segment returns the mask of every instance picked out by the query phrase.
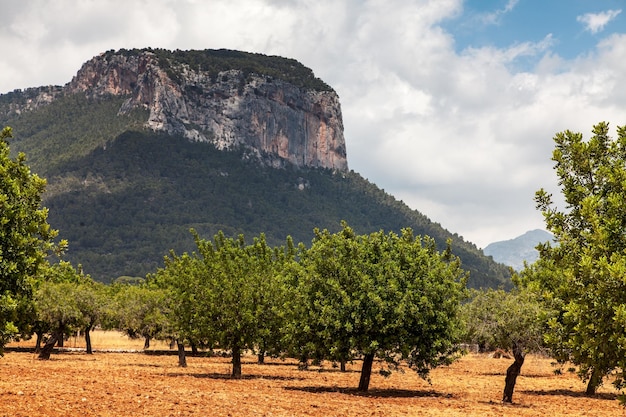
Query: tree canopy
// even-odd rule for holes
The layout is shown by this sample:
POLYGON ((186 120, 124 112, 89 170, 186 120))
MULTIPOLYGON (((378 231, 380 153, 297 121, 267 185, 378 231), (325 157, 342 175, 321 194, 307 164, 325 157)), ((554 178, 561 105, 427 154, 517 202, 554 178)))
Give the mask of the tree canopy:
POLYGON ((48 210, 41 206, 41 196, 45 189, 46 181, 30 171, 23 153, 18 154, 15 159, 11 159, 8 140, 12 135, 12 128, 6 127, 0 133, 0 353, 8 340, 19 331, 16 325, 18 318, 16 314, 21 304, 26 303, 32 298, 31 280, 37 275, 47 256, 55 246, 52 241, 58 233, 47 222, 48 210))
POLYGON ((557 209, 550 194, 543 189, 537 191, 535 200, 545 219, 547 229, 555 236, 556 244, 545 243, 539 246, 540 257, 538 269, 525 277, 526 283, 542 290, 553 305, 559 307, 559 314, 549 322, 550 328, 547 339, 556 358, 561 361, 570 361, 579 366, 579 374, 587 383, 587 394, 593 394, 608 374, 617 369, 621 373, 614 385, 623 389, 626 363, 626 248, 626 126, 617 127, 617 139, 609 137, 609 123, 601 122, 593 127, 591 139, 585 141, 582 134, 569 131, 559 133, 554 137, 555 147, 552 157, 566 208, 557 209))
POLYGON ((283 262, 285 251, 267 246, 264 235, 255 238, 253 244, 247 245, 242 234, 237 239, 227 238, 221 231, 210 241, 202 239, 194 232, 198 251, 191 254, 185 253, 179 256, 172 253, 165 261, 165 267, 149 278, 149 282, 167 291, 171 303, 170 320, 175 337, 182 342, 199 343, 210 348, 218 347, 231 352, 233 365, 232 377, 241 378, 241 355, 244 350, 256 350, 261 354, 273 349, 271 345, 280 342, 274 337, 280 334, 281 303, 283 299, 284 288, 280 283, 279 267, 283 262))
POLYGON ((378 356, 395 369, 402 360, 426 379, 431 368, 450 363, 454 356, 459 329, 457 309, 467 275, 461 270, 459 260, 451 255, 449 249, 439 254, 433 240, 427 237, 415 237, 410 229, 404 229, 401 234, 378 232, 367 235, 357 235, 344 221, 342 230, 334 234, 326 230, 316 230, 314 239, 310 248, 302 251, 292 306, 295 320, 291 334, 300 342, 302 356, 339 361, 351 360, 355 355, 364 359, 359 390, 368 390, 373 359, 378 356))

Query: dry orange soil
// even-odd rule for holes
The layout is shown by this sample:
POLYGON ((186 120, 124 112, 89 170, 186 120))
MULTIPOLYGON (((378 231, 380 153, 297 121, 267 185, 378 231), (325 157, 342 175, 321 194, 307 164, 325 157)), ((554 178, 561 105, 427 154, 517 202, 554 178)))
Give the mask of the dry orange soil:
MULTIPOLYGON (((177 356, 158 356, 139 353, 95 353, 89 356, 83 352, 53 354, 50 361, 39 361, 34 354, 8 351, 0 361, 0 416, 307 416, 625 416, 626 412, 620 404, 611 385, 607 383, 594 398, 582 396, 585 386, 573 373, 555 375, 549 359, 533 356, 527 358, 517 383, 512 406, 500 403, 506 369, 512 361, 508 359, 493 359, 483 355, 467 355, 451 366, 437 369, 431 373, 432 385, 421 379, 411 370, 385 378, 377 373, 372 375, 369 393, 356 392, 359 378, 360 363, 355 363, 343 373, 329 365, 299 371, 294 361, 268 360, 266 365, 257 365, 253 356, 244 358, 242 380, 229 379, 231 367, 228 358, 211 358, 189 357, 187 368, 177 367, 177 356)), ((103 347, 96 336, 93 348, 140 348, 141 341, 125 341, 116 333, 117 343, 103 347)))

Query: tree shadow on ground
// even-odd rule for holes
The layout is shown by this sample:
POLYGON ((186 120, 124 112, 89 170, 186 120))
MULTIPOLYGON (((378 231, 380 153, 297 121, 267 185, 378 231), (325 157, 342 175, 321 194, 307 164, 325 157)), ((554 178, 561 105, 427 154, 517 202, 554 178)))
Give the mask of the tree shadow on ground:
POLYGON ((541 396, 563 396, 577 398, 585 397, 595 399, 606 400, 610 400, 612 401, 618 399, 618 395, 613 393, 600 393, 590 396, 589 396, 583 391, 576 391, 565 389, 556 389, 552 390, 524 390, 518 391, 525 394, 541 396))
POLYGON ((212 379, 221 380, 253 380, 257 379, 262 380, 282 380, 286 381, 293 380, 302 380, 305 378, 291 377, 280 376, 272 375, 255 375, 251 374, 247 375, 242 375, 241 377, 237 378, 232 377, 230 374, 216 373, 187 373, 183 372, 181 373, 167 373, 166 376, 173 377, 189 376, 196 378, 212 379))
POLYGON ((359 369, 349 369, 345 371, 341 371, 340 367, 326 366, 310 365, 307 367, 301 367, 299 363, 294 362, 282 361, 270 361, 259 364, 258 361, 247 361, 243 360, 242 365, 274 366, 284 366, 298 368, 298 370, 305 372, 332 373, 359 373, 362 371, 359 369))
POLYGON ((285 361, 286 362, 278 361, 267 361, 261 364, 258 363, 258 361, 250 361, 242 360, 242 365, 248 365, 269 366, 284 366, 297 367, 297 363, 292 363, 285 361))
POLYGON ((490 400, 488 401, 478 401, 479 404, 482 404, 494 406, 498 406, 517 408, 532 408, 533 406, 528 404, 516 403, 518 402, 507 403, 500 401, 496 401, 490 400))
POLYGON ((159 364, 155 364, 137 363, 130 363, 128 364, 122 364, 118 366, 123 367, 128 367, 151 368, 163 368, 163 365, 159 364))
POLYGON ((433 390, 423 391, 396 389, 371 389, 365 392, 360 391, 356 388, 308 386, 309 387, 284 387, 285 390, 298 391, 302 391, 312 393, 333 393, 333 392, 355 396, 377 398, 421 398, 425 397, 446 398, 451 398, 455 397, 451 394, 438 392, 433 390))
POLYGON ((342 373, 346 374, 353 373, 361 373, 361 370, 357 370, 357 369, 342 371, 338 368, 322 368, 308 367, 310 368, 303 369, 299 369, 300 371, 305 372, 326 373, 342 373))
MULTIPOLYGON (((522 370, 522 373, 518 376, 522 377, 531 378, 549 378, 554 376, 554 374, 542 373, 524 373, 522 370)), ((488 376, 500 376, 504 378, 506 377, 506 372, 480 372, 479 375, 488 376)))

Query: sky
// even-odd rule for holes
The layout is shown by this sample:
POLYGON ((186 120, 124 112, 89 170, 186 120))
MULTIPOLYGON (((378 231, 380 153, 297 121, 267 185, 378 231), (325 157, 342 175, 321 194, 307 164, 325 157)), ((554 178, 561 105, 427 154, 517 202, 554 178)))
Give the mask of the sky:
POLYGON ((63 85, 71 80, 83 63, 104 51, 123 48, 210 49, 227 48, 297 59, 335 89, 341 101, 349 167, 414 209, 481 248, 493 242, 511 239, 529 230, 544 228, 543 217, 535 208, 534 193, 544 187, 559 201, 560 193, 551 158, 556 133, 568 130, 581 133, 588 139, 595 123, 609 121, 613 138, 617 127, 626 123, 626 0, 99 0, 0 0, 0 93, 36 86, 63 85))

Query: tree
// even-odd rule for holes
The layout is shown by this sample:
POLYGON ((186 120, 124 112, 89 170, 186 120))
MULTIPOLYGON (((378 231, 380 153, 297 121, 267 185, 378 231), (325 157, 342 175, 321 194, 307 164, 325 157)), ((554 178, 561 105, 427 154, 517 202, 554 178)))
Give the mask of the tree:
MULTIPOLYGON (((20 330, 16 327, 18 306, 26 302, 32 298, 31 280, 36 276, 46 257, 55 247, 52 241, 58 233, 47 222, 48 211, 41 206, 41 196, 45 189, 46 181, 31 172, 25 161, 25 156, 22 152, 14 159, 10 158, 8 140, 12 133, 11 128, 7 127, 0 132, 0 352, 9 339, 20 330)), ((61 250, 66 242, 62 241, 57 248, 61 250)))
POLYGON ((246 245, 243 234, 236 239, 228 238, 220 231, 211 242, 202 239, 193 231, 198 252, 179 256, 172 253, 165 261, 165 267, 157 272, 150 280, 167 291, 169 299, 173 301, 169 316, 173 330, 180 341, 197 342, 209 347, 230 350, 232 355, 232 378, 241 378, 241 356, 243 351, 259 349, 265 351, 272 348, 267 344, 274 341, 264 329, 277 329, 276 321, 280 316, 278 303, 282 298, 275 266, 281 250, 270 248, 266 243, 264 235, 255 238, 252 245, 246 245))
POLYGON ((156 273, 147 277, 147 286, 152 291, 156 291, 162 295, 164 301, 160 303, 164 319, 161 333, 165 333, 165 327, 169 337, 177 342, 178 348, 179 366, 186 367, 187 365, 184 347, 186 342, 195 346, 202 338, 202 328, 198 326, 199 317, 203 317, 203 311, 198 309, 199 297, 203 289, 200 277, 202 269, 202 262, 197 257, 191 256, 186 253, 181 256, 177 256, 172 251, 169 257, 165 257, 165 267, 156 273))
POLYGON ((51 332, 48 340, 40 352, 38 358, 45 360, 49 359, 53 349, 57 342, 62 346, 65 335, 72 330, 79 328, 82 319, 82 315, 78 307, 74 296, 76 284, 69 282, 57 282, 47 281, 40 284, 36 292, 35 297, 36 306, 39 318, 42 322, 46 323, 51 332))
POLYGON ((341 361, 350 360, 354 355, 364 358, 358 390, 368 391, 373 361, 378 356, 390 365, 386 372, 398 367, 403 360, 422 377, 427 379, 430 369, 443 364, 449 364, 455 358, 456 346, 460 328, 457 313, 466 277, 458 259, 452 256, 449 248, 440 254, 433 239, 414 237, 410 229, 404 229, 400 235, 380 232, 359 236, 343 221, 341 231, 335 234, 317 229, 311 247, 300 254, 302 267, 297 278, 296 296, 292 304, 297 322, 292 325, 294 333, 304 346, 303 352, 305 356, 341 361))
POLYGON ((465 324, 464 342, 478 344, 481 350, 491 350, 500 349, 513 352, 514 363, 508 368, 503 396, 503 402, 511 403, 517 377, 520 373, 527 353, 543 351, 544 347, 543 336, 546 330, 546 323, 551 315, 551 311, 542 300, 540 295, 527 288, 517 288, 510 292, 499 289, 471 290, 469 300, 461 306, 461 315, 465 324))
POLYGON ((113 300, 115 311, 112 315, 112 327, 116 327, 132 339, 144 338, 144 349, 148 349, 153 338, 163 338, 164 330, 170 326, 166 310, 167 296, 161 289, 142 283, 138 285, 122 284, 114 284, 112 292, 114 293, 113 300))
POLYGON ((39 280, 35 281, 35 307, 37 318, 33 326, 38 335, 37 342, 37 351, 44 333, 51 333, 40 355, 40 359, 48 359, 56 343, 62 346, 66 335, 76 331, 83 331, 85 339, 87 354, 93 354, 90 332, 97 325, 101 325, 110 314, 110 295, 107 287, 103 284, 95 281, 88 275, 84 274, 81 267, 75 268, 68 262, 61 260, 60 262, 50 265, 43 269, 39 280))
POLYGON ((93 354, 91 339, 91 330, 102 323, 106 316, 111 314, 109 307, 110 302, 109 293, 106 286, 102 283, 94 281, 89 278, 78 284, 74 289, 74 294, 76 305, 82 316, 81 322, 81 326, 84 333, 87 354, 93 354))
POLYGON ((570 361, 579 366, 579 375, 587 384, 586 394, 592 395, 608 374, 617 368, 621 372, 614 385, 623 388, 626 365, 626 254, 626 126, 617 128, 617 140, 609 137, 609 123, 601 122, 593 127, 593 136, 585 142, 582 134, 568 131, 556 134, 552 157, 566 208, 558 210, 550 194, 541 188, 536 194, 535 200, 544 217, 547 229, 555 235, 556 245, 547 244, 538 245, 542 271, 529 277, 529 282, 546 292, 553 302, 560 310, 558 316, 551 320, 547 341, 558 361, 570 361))

